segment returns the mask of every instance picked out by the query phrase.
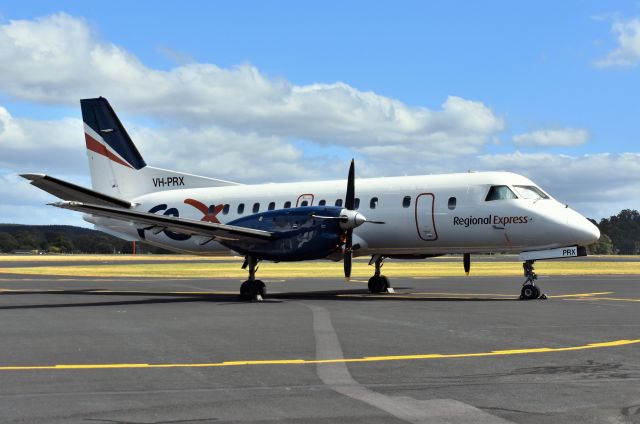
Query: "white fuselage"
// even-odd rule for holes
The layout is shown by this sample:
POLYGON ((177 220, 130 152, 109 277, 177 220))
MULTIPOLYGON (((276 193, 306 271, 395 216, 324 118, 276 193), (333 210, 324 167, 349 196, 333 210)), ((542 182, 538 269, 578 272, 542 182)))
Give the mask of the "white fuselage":
MULTIPOLYGON (((487 194, 492 186, 536 186, 530 180, 517 174, 502 172, 482 172, 423 176, 356 179, 356 197, 359 201, 358 211, 370 220, 384 221, 383 225, 364 224, 354 230, 354 255, 402 255, 461 253, 516 252, 554 248, 572 245, 588 245, 598 240, 599 230, 580 214, 553 199, 526 198, 505 199, 486 201, 487 194)), ((204 216, 203 212, 185 200, 192 199, 209 208, 209 214, 223 224, 254 213, 254 205, 259 204, 259 212, 267 211, 270 205, 276 209, 299 206, 317 206, 324 200, 328 206, 335 206, 337 200, 344 201, 346 185, 345 180, 333 181, 266 184, 184 189, 172 189, 139 196, 132 201, 138 205, 135 210, 201 220, 204 216)), ((203 243, 203 238, 143 230, 132 223, 85 215, 88 221, 117 233, 140 239, 140 234, 149 243, 169 249, 197 254, 216 254, 229 250, 216 242, 203 243)))

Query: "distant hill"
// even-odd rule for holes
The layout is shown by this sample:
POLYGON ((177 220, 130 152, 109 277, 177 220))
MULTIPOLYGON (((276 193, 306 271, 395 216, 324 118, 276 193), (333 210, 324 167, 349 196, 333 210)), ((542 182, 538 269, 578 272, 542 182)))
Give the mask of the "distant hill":
MULTIPOLYGON (((34 225, 0 224, 0 253, 29 252, 70 253, 102 254, 125 253, 132 253, 132 243, 112 236, 102 232, 86 228, 62 225, 34 225)), ((158 253, 167 254, 172 252, 142 243, 138 241, 136 250, 140 253, 158 253)))

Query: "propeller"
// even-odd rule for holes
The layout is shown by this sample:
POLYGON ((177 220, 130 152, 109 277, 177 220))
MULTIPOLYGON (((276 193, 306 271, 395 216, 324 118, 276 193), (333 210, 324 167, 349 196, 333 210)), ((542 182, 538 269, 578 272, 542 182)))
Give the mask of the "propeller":
POLYGON ((468 253, 464 253, 463 256, 463 262, 464 270, 467 276, 469 275, 470 271, 471 261, 470 254, 468 253))
MULTIPOLYGON (((345 235, 344 260, 343 261, 345 278, 348 280, 350 278, 352 269, 352 261, 353 251, 352 247, 353 235, 353 228, 360 225, 366 221, 366 218, 361 222, 357 221, 358 216, 357 211, 353 218, 353 226, 349 225, 344 225, 345 235)), ((345 199, 345 209, 350 212, 354 212, 355 200, 355 161, 352 159, 349 170, 347 184, 347 189, 345 199)), ((349 224, 348 218, 345 224, 349 224)))
POLYGON ((384 224, 384 221, 377 221, 367 220, 366 217, 355 210, 355 161, 352 159, 349 170, 345 200, 345 208, 341 214, 341 227, 344 231, 344 273, 347 280, 350 278, 352 269, 353 243, 353 229, 359 226, 366 222, 376 224, 384 224))
POLYGON ((341 241, 344 246, 344 273, 347 280, 350 278, 352 269, 353 239, 353 229, 365 223, 380 224, 384 224, 384 221, 377 221, 369 220, 363 215, 355 210, 355 162, 353 158, 350 165, 347 183, 347 189, 345 198, 344 209, 342 209, 339 216, 331 216, 311 215, 315 218, 329 220, 339 220, 341 229, 343 230, 341 241))

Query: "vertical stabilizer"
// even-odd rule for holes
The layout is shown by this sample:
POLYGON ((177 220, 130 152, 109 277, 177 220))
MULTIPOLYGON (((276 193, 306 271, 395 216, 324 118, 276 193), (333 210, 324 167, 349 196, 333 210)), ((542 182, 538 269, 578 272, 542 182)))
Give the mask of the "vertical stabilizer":
POLYGON ((80 100, 84 125, 85 138, 93 189, 107 195, 125 199, 129 199, 147 193, 177 189, 236 185, 236 183, 156 168, 148 166, 109 103, 104 97, 80 100))

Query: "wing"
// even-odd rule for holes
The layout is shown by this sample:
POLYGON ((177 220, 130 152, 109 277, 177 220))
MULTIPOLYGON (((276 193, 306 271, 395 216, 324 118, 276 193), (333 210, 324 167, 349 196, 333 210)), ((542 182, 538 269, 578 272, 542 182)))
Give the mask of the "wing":
POLYGON ((268 242, 276 238, 276 234, 271 232, 238 226, 214 223, 164 215, 157 215, 152 213, 130 210, 116 207, 77 202, 55 202, 50 205, 57 207, 109 218, 135 223, 152 230, 156 229, 160 231, 167 229, 172 231, 191 235, 207 237, 213 240, 226 241, 237 241, 268 242))
POLYGON ((71 201, 84 202, 96 205, 121 207, 122 208, 129 208, 133 205, 128 201, 109 196, 93 190, 89 189, 43 174, 21 174, 22 177, 31 181, 31 184, 65 201, 71 201))

